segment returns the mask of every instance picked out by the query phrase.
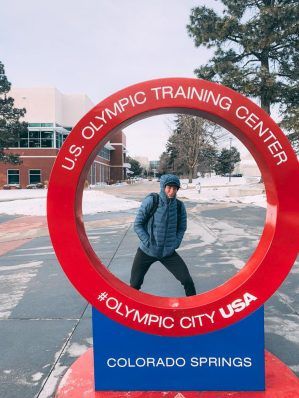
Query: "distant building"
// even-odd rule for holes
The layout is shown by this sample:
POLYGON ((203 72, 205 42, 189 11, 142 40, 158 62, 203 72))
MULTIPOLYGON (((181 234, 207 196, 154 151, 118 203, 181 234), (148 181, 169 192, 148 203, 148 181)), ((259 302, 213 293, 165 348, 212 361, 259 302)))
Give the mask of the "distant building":
POLYGON ((241 173, 245 178, 248 177, 257 177, 257 178, 261 177, 261 172, 256 162, 250 153, 249 152, 241 155, 241 160, 238 164, 234 171, 234 173, 241 173))
POLYGON ((159 160, 151 160, 150 163, 150 169, 152 170, 156 169, 156 171, 159 167, 159 160))
POLYGON ((127 178, 126 170, 127 166, 126 161, 126 136, 122 131, 118 131, 113 134, 111 139, 100 151, 98 155, 95 159, 91 168, 88 180, 93 185, 98 183, 105 182, 114 183, 118 181, 121 181, 127 178))
POLYGON ((150 173, 154 175, 154 178, 158 172, 159 168, 159 162, 160 164, 159 160, 152 160, 151 162, 150 160, 149 171, 150 173))
POLYGON ((150 163, 148 158, 146 157, 138 156, 134 156, 134 159, 138 161, 143 169, 148 170, 149 168, 150 163))
MULTIPOLYGON (((48 88, 13 88, 9 94, 15 101, 15 107, 26 109, 25 120, 28 124, 28 130, 13 147, 6 151, 20 154, 22 165, 13 165, 0 163, 0 188, 4 185, 19 185, 23 188, 30 184, 43 183, 49 180, 51 170, 60 148, 73 127, 94 105, 90 99, 84 94, 63 94, 53 86, 48 88)), ((118 131, 112 137, 109 143, 104 146, 96 157, 87 178, 91 184, 110 181, 114 182, 125 178, 125 169, 124 165, 126 148, 126 137, 122 131, 118 131)))

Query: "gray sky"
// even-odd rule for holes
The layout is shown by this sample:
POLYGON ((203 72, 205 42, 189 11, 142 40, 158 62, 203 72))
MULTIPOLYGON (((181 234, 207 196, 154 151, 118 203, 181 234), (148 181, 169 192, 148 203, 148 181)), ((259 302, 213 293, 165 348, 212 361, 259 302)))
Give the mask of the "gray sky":
MULTIPOLYGON (((189 22, 190 11, 192 7, 204 4, 219 10, 221 6, 217 1, 165 0, 140 1, 136 0, 88 0, 84 1, 74 0, 63 0, 41 1, 37 0, 15 1, 1 3, 1 19, 0 32, 1 60, 5 64, 6 75, 14 86, 19 87, 54 86, 64 93, 73 93, 82 92, 88 95, 94 103, 98 103, 109 95, 129 85, 151 79, 163 77, 194 77, 194 69, 208 60, 212 53, 208 50, 195 48, 192 40, 187 33, 186 26, 189 22)), ((128 148, 131 155, 147 156, 151 159, 158 158, 163 149, 169 135, 170 115, 153 117, 134 124, 126 129, 128 148)))

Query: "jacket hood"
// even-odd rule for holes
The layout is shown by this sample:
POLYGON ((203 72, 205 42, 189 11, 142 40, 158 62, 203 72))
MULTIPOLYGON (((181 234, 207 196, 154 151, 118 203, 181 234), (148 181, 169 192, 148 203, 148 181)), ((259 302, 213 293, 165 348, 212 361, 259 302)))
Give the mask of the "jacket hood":
POLYGON ((179 189, 180 187, 180 182, 179 178, 175 175, 171 174, 165 174, 160 177, 160 188, 162 192, 164 192, 165 186, 171 184, 176 185, 179 189))

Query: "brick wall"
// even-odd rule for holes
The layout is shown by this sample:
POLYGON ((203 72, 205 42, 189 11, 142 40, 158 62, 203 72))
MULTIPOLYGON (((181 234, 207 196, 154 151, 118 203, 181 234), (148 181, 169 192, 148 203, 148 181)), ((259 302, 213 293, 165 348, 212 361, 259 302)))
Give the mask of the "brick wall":
POLYGON ((16 165, 0 163, 0 189, 7 183, 7 170, 20 170, 20 184, 22 188, 26 188, 29 183, 29 169, 41 170, 41 182, 48 181, 50 177, 51 170, 57 155, 58 151, 57 149, 17 149, 12 151, 9 150, 5 152, 12 152, 20 154, 21 158, 22 164, 16 165))

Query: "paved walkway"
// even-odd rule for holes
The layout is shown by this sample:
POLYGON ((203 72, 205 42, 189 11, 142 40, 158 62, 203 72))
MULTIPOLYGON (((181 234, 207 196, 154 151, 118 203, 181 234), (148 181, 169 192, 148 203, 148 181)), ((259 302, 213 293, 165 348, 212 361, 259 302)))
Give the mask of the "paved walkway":
MULTIPOLYGON (((18 217, 14 219, 0 218, 0 240, 7 246, 0 259, 0 398, 52 398, 58 381, 72 362, 92 345, 90 306, 81 297, 69 283, 58 264, 48 236, 44 218, 18 217), (9 250, 8 241, 13 245, 9 250)), ((184 241, 179 251, 186 261, 196 284, 197 291, 202 292, 221 284, 241 268, 255 248, 263 227, 265 212, 263 208, 241 205, 232 205, 221 203, 195 203, 187 201, 189 225, 184 241)), ((295 371, 299 373, 299 320, 298 307, 299 266, 298 262, 279 291, 267 303, 265 316, 266 332, 265 336, 267 349, 276 355, 295 371)), ((138 242, 131 225, 137 210, 120 212, 99 214, 85 217, 85 224, 92 246, 110 270, 121 279, 128 283, 130 269, 138 242)), ((157 262, 151 268, 146 277, 143 290, 152 294, 180 296, 184 294, 182 286, 157 262)), ((122 194, 138 199, 146 194, 142 190, 134 188, 134 192, 122 194)))
POLYGON ((47 236, 48 234, 47 224, 46 217, 36 216, 23 216, 4 221, 0 225, 0 256, 25 244, 27 241, 40 236, 47 236))

